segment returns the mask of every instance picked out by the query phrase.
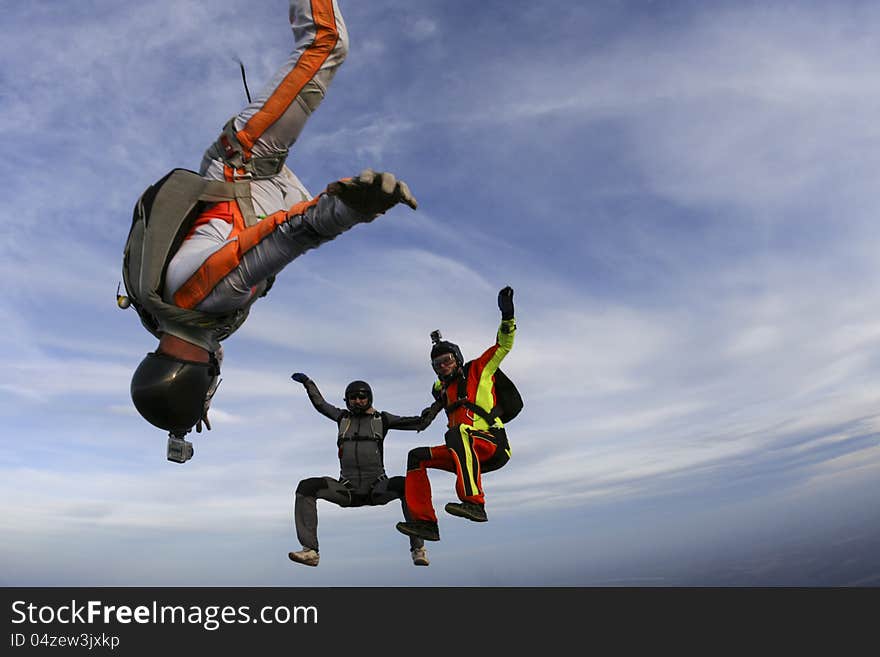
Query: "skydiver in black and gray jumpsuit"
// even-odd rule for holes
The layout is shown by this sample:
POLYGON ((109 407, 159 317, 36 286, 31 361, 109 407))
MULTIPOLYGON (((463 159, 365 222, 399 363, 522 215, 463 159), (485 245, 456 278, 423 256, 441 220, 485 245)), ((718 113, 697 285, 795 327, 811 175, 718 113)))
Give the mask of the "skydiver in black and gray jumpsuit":
MULTIPOLYGON (((384 505, 394 499, 401 499, 404 517, 409 520, 404 493, 405 478, 401 476, 388 477, 384 470, 383 449, 384 439, 389 429, 421 431, 427 428, 442 408, 439 401, 424 409, 420 415, 403 417, 375 410, 372 406, 373 398, 370 386, 364 381, 354 381, 347 386, 345 393, 346 409, 338 408, 326 402, 315 383, 304 374, 296 372, 291 378, 303 384, 315 409, 338 424, 337 444, 340 463, 340 475, 338 480, 328 476, 303 479, 296 488, 294 515, 297 536, 304 549, 288 553, 291 561, 317 567, 319 560, 317 530, 317 499, 323 499, 343 507, 350 507, 384 505)), ((410 536, 410 548, 414 565, 429 565, 422 538, 410 536)))

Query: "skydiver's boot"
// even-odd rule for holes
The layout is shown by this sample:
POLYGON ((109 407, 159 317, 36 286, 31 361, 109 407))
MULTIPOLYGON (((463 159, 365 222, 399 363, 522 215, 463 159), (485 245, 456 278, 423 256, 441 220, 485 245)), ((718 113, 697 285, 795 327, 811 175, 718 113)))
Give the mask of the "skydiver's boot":
POLYGON ((436 541, 440 541, 438 524, 435 522, 420 520, 415 520, 406 522, 398 522, 395 527, 402 533, 406 535, 419 537, 425 540, 436 541))
POLYGON ((305 548, 303 550, 294 552, 289 552, 289 558, 294 562, 310 566, 317 566, 319 562, 319 554, 316 550, 305 548))
POLYGON ((412 561, 415 566, 429 566, 429 560, 427 554, 427 550, 423 547, 418 547, 411 550, 412 561))
POLYGON ((445 505, 446 512, 452 515, 465 518, 477 522, 486 522, 488 519, 483 505, 465 501, 461 503, 449 503, 445 505))

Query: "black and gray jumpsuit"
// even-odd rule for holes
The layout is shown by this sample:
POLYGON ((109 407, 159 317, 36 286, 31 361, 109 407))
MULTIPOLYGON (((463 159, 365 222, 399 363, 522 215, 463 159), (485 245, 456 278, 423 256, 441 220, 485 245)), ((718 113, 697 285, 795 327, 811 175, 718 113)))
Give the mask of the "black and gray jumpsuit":
MULTIPOLYGON (((314 382, 310 380, 304 384, 309 398, 316 410, 338 424, 337 444, 340 463, 340 475, 338 480, 328 476, 307 478, 300 481, 295 494, 294 519, 298 539, 303 547, 318 551, 317 526, 317 499, 323 499, 343 507, 354 507, 368 505, 383 505, 400 498, 405 519, 410 519, 404 496, 404 476, 387 477, 384 469, 383 442, 389 429, 420 431, 428 427, 442 407, 438 402, 425 409, 420 416, 398 416, 370 408, 363 413, 353 414, 349 410, 336 407, 326 402, 314 382)), ((423 546, 422 538, 410 537, 411 549, 423 546)))

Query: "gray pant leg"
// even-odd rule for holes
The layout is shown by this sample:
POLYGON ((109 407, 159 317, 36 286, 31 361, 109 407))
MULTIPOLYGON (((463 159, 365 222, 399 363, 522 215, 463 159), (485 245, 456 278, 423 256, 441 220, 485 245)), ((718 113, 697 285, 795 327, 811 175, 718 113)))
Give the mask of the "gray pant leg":
MULTIPOLYGON (((347 56, 349 45, 348 31, 336 0, 332 4, 334 27, 323 21, 320 28, 313 13, 314 3, 309 0, 290 0, 289 18, 294 40, 293 50, 277 70, 267 85, 258 91, 251 102, 234 117, 234 128, 238 133, 247 127, 245 141, 251 144, 251 153, 256 156, 279 155, 291 147, 297 139, 310 116, 320 105, 333 78, 347 56), (333 40, 332 50, 327 54, 320 46, 313 50, 320 30, 324 44, 329 46, 328 38, 333 40), (322 60, 319 69, 313 71, 310 63, 320 56, 322 60), (311 78, 300 88, 298 81, 303 74, 311 78), (295 97, 290 96, 298 89, 295 97)), ((258 214, 270 214, 311 196, 299 180, 292 180, 289 170, 269 179, 253 181, 251 186, 254 204, 258 214)), ((214 180, 225 180, 224 150, 216 141, 205 152, 199 174, 214 180)))
MULTIPOLYGON (((386 479, 375 484, 371 491, 370 502, 373 505, 383 505, 395 499, 400 499, 402 507, 403 514, 406 521, 411 521, 412 519, 409 513, 405 498, 399 491, 388 487, 392 479, 386 479)), ((410 536, 410 550, 420 548, 424 546, 424 541, 420 537, 410 536)), ((402 479, 402 477, 392 478, 395 479, 402 479)))
POLYGON ((348 489, 336 480, 329 477, 323 477, 325 486, 310 495, 297 492, 295 496, 294 518, 297 536, 300 543, 303 547, 318 551, 317 528, 318 524, 317 507, 317 499, 323 499, 343 507, 350 506, 351 498, 348 489))
MULTIPOLYGON (((271 154, 288 148, 293 145, 310 115, 314 112, 322 101, 336 73, 346 58, 349 50, 349 40, 347 28, 338 5, 334 2, 333 10, 336 35, 333 48, 320 67, 297 95, 286 107, 258 136, 252 150, 255 155, 271 154)), ((264 111, 267 101, 272 97, 277 104, 280 96, 284 97, 283 86, 289 83, 289 78, 294 68, 300 66, 303 55, 313 44, 317 35, 317 27, 309 0, 291 0, 289 17, 294 39, 294 49, 265 87, 258 91, 252 102, 236 116, 235 128, 241 130, 253 116, 264 111)))

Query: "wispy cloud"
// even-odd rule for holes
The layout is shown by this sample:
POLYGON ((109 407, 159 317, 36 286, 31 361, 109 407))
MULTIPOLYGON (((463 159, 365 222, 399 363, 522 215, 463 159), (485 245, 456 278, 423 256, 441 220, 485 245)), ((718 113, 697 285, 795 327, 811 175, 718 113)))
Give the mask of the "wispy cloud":
MULTIPOLYGON (((292 491, 301 477, 336 473, 335 426, 314 411, 290 372, 307 371, 333 404, 354 377, 371 381, 381 409, 416 414, 429 400, 428 332, 438 327, 472 358, 492 343, 498 323, 495 294, 506 283, 515 286, 519 331, 514 351, 503 366, 523 392, 527 408, 509 428, 514 457, 509 466, 485 476, 492 521, 480 538, 444 521, 442 549, 480 565, 493 561, 494 540, 518 551, 524 525, 541 527, 540 550, 558 542, 626 547, 622 515, 669 503, 664 512, 686 525, 690 513, 705 517, 732 518, 743 534, 768 521, 770 499, 795 507, 838 490, 843 501, 877 475, 880 316, 876 308, 876 113, 877 8, 856 2, 790 9, 725 3, 704 9, 624 3, 565 7, 553 46, 537 38, 536 8, 522 4, 506 11, 502 36, 495 6, 468 7, 468 21, 449 3, 346 3, 353 53, 291 154, 291 166, 315 193, 334 176, 353 174, 363 166, 391 169, 412 185, 421 209, 398 208, 292 263, 226 347, 222 385, 213 403, 213 431, 192 436, 197 456, 180 468, 164 461, 165 435, 134 414, 127 397, 131 370, 156 341, 114 299, 132 203, 145 186, 174 166, 197 168, 203 150, 244 99, 234 55, 246 61, 251 89, 266 81, 291 44, 279 7, 249 7, 247 22, 234 2, 159 2, 124 8, 93 0, 59 14, 40 2, 11 7, 0 48, 5 60, 0 109, 16 164, 6 169, 11 198, 0 213, 4 377, 0 386, 5 452, 0 466, 5 552, 25 582, 46 580, 31 563, 48 537, 110 552, 106 577, 94 561, 64 562, 54 573, 65 580, 135 582, 146 571, 165 581, 215 582, 219 573, 248 582, 285 577, 271 567, 222 563, 208 555, 192 575, 170 563, 209 536, 230 547, 246 532, 266 560, 290 548, 292 491), (149 542, 159 556, 135 573, 120 547, 133 540, 149 542)), ((366 581, 355 565, 366 563, 393 582, 411 582, 392 565, 406 546, 393 531, 399 505, 376 509, 320 507, 328 554, 369 535, 382 557, 323 559, 320 583, 366 581)), ((423 434, 390 433, 385 449, 389 473, 402 474, 410 447, 442 443, 442 419, 423 434)), ((453 492, 448 473, 431 472, 437 503, 453 492)), ((433 584, 462 581, 438 559, 433 584)))

